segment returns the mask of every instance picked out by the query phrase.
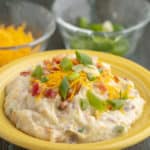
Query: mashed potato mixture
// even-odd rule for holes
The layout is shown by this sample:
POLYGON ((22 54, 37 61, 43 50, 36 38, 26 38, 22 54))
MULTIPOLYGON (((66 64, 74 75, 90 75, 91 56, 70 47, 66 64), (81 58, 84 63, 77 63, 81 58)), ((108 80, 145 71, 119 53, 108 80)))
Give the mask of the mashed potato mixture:
POLYGON ((141 115, 144 105, 144 101, 140 96, 132 81, 128 80, 127 78, 123 78, 117 75, 112 74, 110 65, 100 60, 102 59, 95 57, 91 57, 76 50, 75 54, 69 55, 57 56, 53 58, 39 63, 31 69, 28 69, 20 73, 17 78, 7 85, 6 90, 6 94, 4 106, 5 112, 8 117, 18 129, 30 135, 38 138, 55 142, 76 143, 96 142, 113 138, 127 132, 131 126, 141 115))

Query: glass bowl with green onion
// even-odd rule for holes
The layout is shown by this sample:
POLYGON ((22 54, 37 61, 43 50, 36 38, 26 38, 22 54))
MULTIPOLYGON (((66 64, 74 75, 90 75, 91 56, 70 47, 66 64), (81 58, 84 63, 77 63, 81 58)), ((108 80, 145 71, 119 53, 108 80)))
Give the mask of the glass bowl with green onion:
POLYGON ((149 3, 145 0, 141 1, 142 0, 132 0, 134 1, 128 0, 124 1, 116 0, 103 0, 99 1, 93 0, 92 1, 86 0, 77 0, 75 1, 71 0, 69 1, 65 0, 61 0, 55 2, 53 9, 56 14, 59 27, 65 44, 66 48, 77 49, 90 49, 98 51, 102 51, 112 53, 118 55, 124 56, 128 56, 132 54, 135 50, 137 44, 142 34, 144 28, 150 20, 150 7, 149 3), (63 4, 67 2, 64 6, 63 4))

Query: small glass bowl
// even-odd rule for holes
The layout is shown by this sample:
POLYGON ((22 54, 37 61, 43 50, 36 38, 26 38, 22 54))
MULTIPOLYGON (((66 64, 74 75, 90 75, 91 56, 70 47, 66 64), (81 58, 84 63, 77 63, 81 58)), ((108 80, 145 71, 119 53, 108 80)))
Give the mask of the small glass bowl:
POLYGON ((56 13, 57 19, 60 29, 66 48, 77 49, 90 49, 100 51, 109 52, 115 54, 124 56, 128 56, 132 54, 136 47, 138 41, 142 34, 144 28, 150 20, 150 6, 148 2, 143 0, 127 0, 123 1, 119 0, 99 0, 101 1, 93 0, 92 1, 86 0, 78 0, 74 1, 74 0, 67 1, 67 5, 63 5, 67 0, 59 0, 54 4, 53 11, 56 13), (124 29, 118 32, 95 32, 91 30, 81 28, 75 25, 78 17, 83 17, 87 18, 90 22, 95 23, 103 22, 107 20, 111 21, 113 23, 123 25, 124 29))
POLYGON ((5 47, 1 47, 1 44, 0 47, 0 66, 1 66, 15 59, 31 53, 41 51, 45 49, 48 43, 48 39, 51 37, 55 30, 55 19, 51 12, 48 11, 48 10, 41 6, 37 4, 26 1, 14 0, 10 0, 12 1, 1 1, 0 4, 0 24, 6 26, 12 26, 17 27, 20 25, 25 24, 26 26, 25 32, 31 32, 33 36, 34 40, 32 42, 21 45, 5 47))

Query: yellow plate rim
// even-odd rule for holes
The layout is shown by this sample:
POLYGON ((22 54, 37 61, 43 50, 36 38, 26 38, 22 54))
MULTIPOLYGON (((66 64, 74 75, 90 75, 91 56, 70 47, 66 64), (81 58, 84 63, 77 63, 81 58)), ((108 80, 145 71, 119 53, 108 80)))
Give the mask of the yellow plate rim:
MULTIPOLYGON (((3 129, 0 122, 0 137, 13 143, 17 145, 22 146, 29 149, 34 149, 39 150, 44 148, 46 150, 50 149, 57 150, 61 148, 62 149, 78 150, 81 149, 92 150, 92 148, 95 150, 104 149, 102 150, 109 149, 118 149, 127 147, 139 142, 150 136, 150 123, 148 123, 146 127, 133 136, 127 139, 123 139, 115 138, 112 140, 105 141, 103 142, 90 143, 82 144, 72 144, 56 143, 52 143, 34 138, 33 139, 35 140, 29 141, 24 141, 26 140, 19 138, 21 137, 16 137, 12 135, 8 132, 3 130, 3 129)), ((87 50, 83 52, 97 57, 97 55, 98 55, 107 59, 114 60, 115 60, 114 64, 116 64, 121 63, 125 68, 130 70, 134 70, 136 72, 141 72, 143 73, 139 76, 142 78, 146 78, 150 76, 150 72, 141 66, 131 61, 121 57, 112 55, 113 54, 108 54, 104 53, 87 50), (131 68, 132 65, 132 69, 131 68)), ((16 66, 19 64, 22 64, 22 62, 26 62, 26 64, 28 60, 33 60, 41 58, 45 58, 45 56, 55 55, 65 53, 69 54, 74 52, 74 50, 50 50, 50 51, 33 54, 22 58, 10 63, 10 64, 3 66, 5 67, 0 68, 0 80, 11 67, 16 66)), ((150 87, 150 82, 146 84, 149 84, 149 89, 150 87)))

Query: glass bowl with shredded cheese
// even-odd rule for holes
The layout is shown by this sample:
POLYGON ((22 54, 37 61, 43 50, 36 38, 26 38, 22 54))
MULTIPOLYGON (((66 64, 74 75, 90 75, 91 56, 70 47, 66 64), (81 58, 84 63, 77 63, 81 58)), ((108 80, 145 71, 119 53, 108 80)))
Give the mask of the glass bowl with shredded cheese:
POLYGON ((40 5, 29 2, 21 1, 13 1, 15 0, 8 2, 2 1, 4 2, 0 2, 0 4, 3 9, 0 9, 0 66, 1 66, 10 62, 11 61, 20 57, 28 55, 34 52, 37 52, 45 49, 47 45, 48 41, 48 40, 53 33, 55 29, 55 21, 53 16, 48 10, 41 6, 40 5))

